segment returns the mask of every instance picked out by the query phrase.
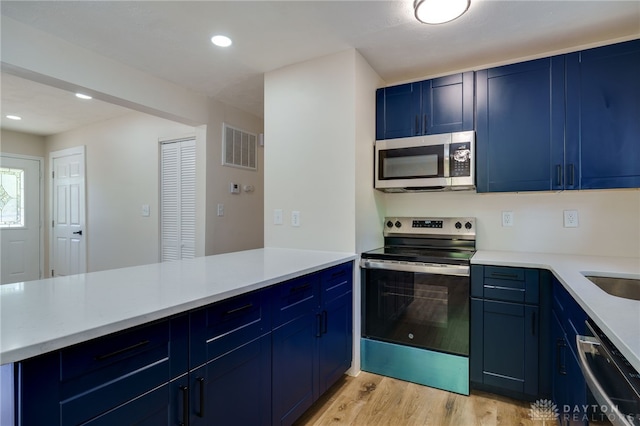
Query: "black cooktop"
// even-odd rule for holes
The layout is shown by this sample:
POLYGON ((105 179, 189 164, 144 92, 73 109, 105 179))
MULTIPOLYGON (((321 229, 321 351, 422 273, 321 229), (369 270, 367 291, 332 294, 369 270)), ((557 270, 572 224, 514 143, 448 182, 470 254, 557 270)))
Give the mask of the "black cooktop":
POLYGON ((361 257, 367 259, 389 260, 407 262, 438 263, 465 265, 469 264, 471 258, 476 251, 470 250, 449 249, 400 246, 386 246, 381 248, 376 249, 362 253, 361 257))

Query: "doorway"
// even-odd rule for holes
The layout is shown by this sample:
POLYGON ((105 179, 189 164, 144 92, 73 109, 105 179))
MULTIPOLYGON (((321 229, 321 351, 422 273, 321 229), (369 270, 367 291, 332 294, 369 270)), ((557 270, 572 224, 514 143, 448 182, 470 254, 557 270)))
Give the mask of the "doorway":
POLYGON ((83 273, 87 271, 86 258, 86 240, 88 236, 86 227, 85 184, 85 146, 50 152, 51 182, 51 204, 52 230, 50 240, 50 255, 51 277, 83 273))
POLYGON ((0 284, 36 280, 42 278, 44 266, 43 262, 42 199, 42 180, 43 158, 24 156, 9 154, 1 154, 0 159, 0 257, 1 266, 0 284))

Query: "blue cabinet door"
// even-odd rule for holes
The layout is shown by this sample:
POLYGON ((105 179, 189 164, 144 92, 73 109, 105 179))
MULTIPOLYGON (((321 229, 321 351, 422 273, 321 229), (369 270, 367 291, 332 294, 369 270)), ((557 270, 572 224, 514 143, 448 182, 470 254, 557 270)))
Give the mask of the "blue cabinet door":
POLYGON ((323 393, 332 385, 350 368, 352 360, 353 334, 352 329, 353 325, 352 316, 352 292, 350 291, 324 305, 321 315, 321 338, 319 342, 319 395, 323 393))
POLYGON ((376 94, 376 138, 380 140, 472 130, 474 129, 474 72, 466 72, 419 82, 411 83, 379 89, 376 94))
POLYGON ((317 397, 317 377, 318 353, 317 346, 320 335, 320 324, 321 316, 311 313, 297 318, 273 330, 272 335, 272 354, 273 358, 272 367, 272 407, 273 425, 290 425, 311 406, 317 397))
POLYGON ((526 395, 537 395, 538 389, 538 338, 539 328, 538 324, 539 314, 538 306, 487 300, 483 300, 482 305, 483 312, 482 351, 482 383, 488 386, 526 395))
POLYGON ((422 110, 423 134, 437 134, 473 130, 474 126, 474 72, 467 72, 439 78, 423 82, 423 105, 422 110))
POLYGON ((564 57, 552 57, 479 71, 476 74, 477 123, 476 132, 477 167, 477 192, 497 192, 547 190, 556 189, 562 185, 562 167, 564 160, 564 57))
POLYGON ((379 89, 378 104, 377 103, 378 113, 381 117, 382 129, 378 128, 376 134, 383 136, 378 139, 389 139, 416 136, 422 134, 422 117, 421 113, 422 83, 411 83, 379 89))
POLYGON ((190 426, 207 425, 271 425, 271 335, 266 334, 219 357, 190 373, 190 426))
POLYGON ((640 39, 628 42, 592 49, 567 55, 567 168, 574 173, 569 176, 571 188, 583 189, 640 187, 640 72, 640 39))

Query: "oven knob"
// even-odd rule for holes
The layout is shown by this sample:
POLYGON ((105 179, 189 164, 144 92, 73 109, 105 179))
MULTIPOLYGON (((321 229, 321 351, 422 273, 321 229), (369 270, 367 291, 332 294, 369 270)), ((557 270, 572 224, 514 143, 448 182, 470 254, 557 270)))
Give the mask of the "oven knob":
POLYGON ((393 226, 393 222, 391 221, 387 221, 386 225, 388 228, 392 228, 393 226))
POLYGON ((455 228, 457 229, 461 229, 462 227, 462 226, 461 222, 456 222, 455 224, 455 228))
POLYGON ((471 222, 466 222, 465 227, 468 230, 472 228, 472 226, 471 222))
POLYGON ((399 228, 403 225, 401 223, 400 221, 396 221, 395 224, 396 227, 399 228))

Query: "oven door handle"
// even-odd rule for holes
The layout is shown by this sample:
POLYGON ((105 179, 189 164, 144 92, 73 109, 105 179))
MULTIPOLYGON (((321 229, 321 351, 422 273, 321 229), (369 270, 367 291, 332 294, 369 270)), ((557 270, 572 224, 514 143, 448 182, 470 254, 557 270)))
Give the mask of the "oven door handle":
POLYGON ((616 404, 614 404, 601 385, 589 365, 587 358, 587 352, 596 356, 605 356, 600 349, 602 344, 597 337, 576 335, 576 340, 577 350, 581 369, 585 378, 587 384, 597 402, 601 405, 606 405, 615 418, 609 418, 613 425, 628 426, 634 426, 627 419, 625 415, 620 412, 616 404))
POLYGON ((361 259, 360 266, 365 269, 378 269, 404 272, 423 273, 443 275, 465 276, 469 276, 469 266, 459 265, 434 264, 420 263, 408 263, 392 262, 367 259, 361 259))

